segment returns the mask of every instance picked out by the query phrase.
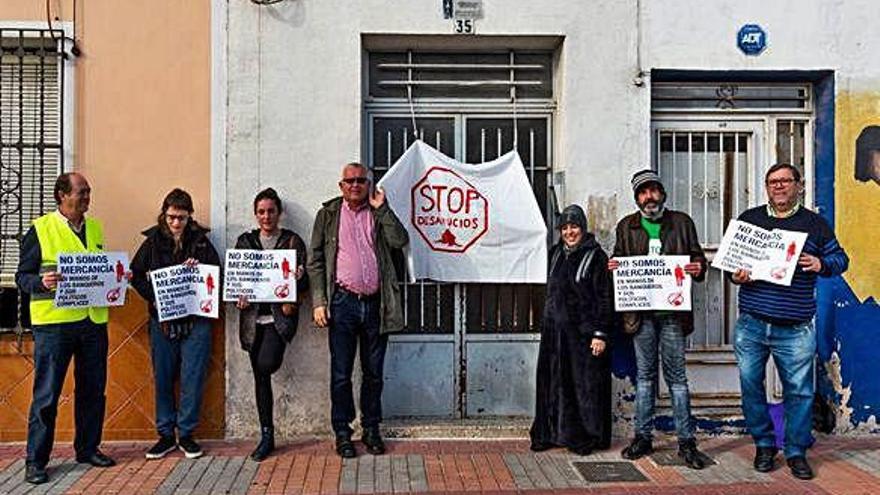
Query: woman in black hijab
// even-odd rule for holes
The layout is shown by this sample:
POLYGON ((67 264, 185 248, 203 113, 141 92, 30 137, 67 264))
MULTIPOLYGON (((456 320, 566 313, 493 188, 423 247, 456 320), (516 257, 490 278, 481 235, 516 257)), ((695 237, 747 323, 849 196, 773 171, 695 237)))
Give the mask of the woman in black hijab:
POLYGON ((559 221, 561 240, 551 249, 547 287, 547 296, 542 325, 537 370, 535 419, 530 431, 532 451, 541 451, 558 446, 580 455, 589 455, 594 449, 606 449, 610 446, 611 424, 611 385, 610 362, 607 344, 612 325, 613 305, 612 283, 609 272, 605 268, 608 258, 591 233, 587 232, 586 217, 582 208, 572 204, 564 210, 559 221))

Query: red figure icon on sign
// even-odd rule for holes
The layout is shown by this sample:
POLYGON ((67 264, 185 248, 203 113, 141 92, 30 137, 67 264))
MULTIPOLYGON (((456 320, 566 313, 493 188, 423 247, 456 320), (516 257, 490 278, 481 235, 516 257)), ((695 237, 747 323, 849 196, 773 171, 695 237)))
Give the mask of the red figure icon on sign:
POLYGON ((683 269, 680 265, 676 265, 675 269, 674 270, 674 274, 677 286, 681 287, 685 278, 685 274, 683 269))
POLYGON ((122 261, 117 260, 117 262, 115 266, 115 270, 116 278, 117 283, 121 282, 123 278, 125 275, 125 271, 124 267, 121 262, 122 261))
POLYGON ((441 244, 452 247, 460 247, 461 245, 457 243, 456 236, 448 229, 446 229, 441 236, 441 238, 436 241, 441 244))
POLYGON ((208 274, 208 275, 205 282, 208 294, 208 295, 212 295, 213 291, 215 287, 215 283, 213 278, 211 274, 208 274))
POLYGON ((106 296, 106 300, 111 303, 112 303, 118 300, 120 296, 120 288, 117 287, 107 292, 106 296))
POLYGON ((791 261, 795 254, 796 246, 794 241, 792 241, 788 246, 786 254, 786 260, 787 262, 791 261))
POLYGON ((282 262, 281 266, 283 277, 286 281, 289 277, 291 272, 290 264, 287 258, 285 257, 282 262))

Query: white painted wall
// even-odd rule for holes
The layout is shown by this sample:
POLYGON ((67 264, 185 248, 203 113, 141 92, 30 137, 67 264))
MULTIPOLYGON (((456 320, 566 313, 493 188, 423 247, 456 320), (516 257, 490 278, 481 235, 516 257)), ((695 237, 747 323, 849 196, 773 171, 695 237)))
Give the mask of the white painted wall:
MULTIPOLYGON (((566 201, 594 205, 593 219, 604 241, 619 217, 633 209, 629 180, 631 173, 649 165, 650 83, 637 87, 633 82, 639 71, 654 68, 718 69, 835 69, 839 86, 868 86, 880 79, 880 33, 871 26, 880 13, 880 4, 874 0, 703 1, 693 0, 484 0, 485 18, 477 22, 477 35, 555 35, 564 37, 556 76, 558 108, 554 125, 554 168, 566 171, 566 201), (736 48, 735 33, 745 23, 759 23, 769 34, 769 48, 759 57, 746 57, 736 48)), ((215 15, 224 14, 226 22, 215 22, 215 48, 226 55, 214 59, 224 77, 216 77, 215 113, 225 120, 225 139, 216 139, 215 167, 225 167, 225 174, 214 172, 214 212, 225 212, 226 240, 230 245, 242 230, 252 228, 251 199, 260 188, 273 185, 286 200, 286 224, 308 240, 313 217, 322 201, 335 195, 340 165, 361 158, 362 142, 362 34, 452 35, 451 21, 442 19, 441 0, 289 0, 265 8, 248 2, 215 0, 215 15)), ((325 333, 311 326, 308 300, 301 317, 300 332, 275 380, 278 426, 281 435, 329 430, 328 365, 325 333)), ((257 432, 252 380, 245 354, 238 347, 236 315, 231 313, 227 326, 228 426, 229 436, 251 436, 257 432)))

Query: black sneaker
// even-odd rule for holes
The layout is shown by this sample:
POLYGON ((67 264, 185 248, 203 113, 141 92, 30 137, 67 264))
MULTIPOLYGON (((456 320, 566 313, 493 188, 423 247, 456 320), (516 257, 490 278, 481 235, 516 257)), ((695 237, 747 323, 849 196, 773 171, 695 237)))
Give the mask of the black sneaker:
POLYGON ((652 440, 645 436, 637 434, 630 444, 630 445, 623 449, 621 453, 622 457, 629 460, 635 460, 653 453, 652 440))
POLYGON ((177 448, 177 443, 174 436, 162 436, 145 454, 146 459, 160 459, 177 448))
POLYGON ((687 439, 689 440, 680 441, 679 444, 678 456, 683 459, 685 463, 689 468, 699 470, 703 469, 705 466, 705 462, 703 458, 704 455, 697 448, 695 439, 687 439))
POLYGON ((184 454, 187 458, 191 459, 200 458, 203 454, 202 450, 198 443, 190 436, 186 436, 184 437, 180 437, 178 441, 178 447, 184 454))

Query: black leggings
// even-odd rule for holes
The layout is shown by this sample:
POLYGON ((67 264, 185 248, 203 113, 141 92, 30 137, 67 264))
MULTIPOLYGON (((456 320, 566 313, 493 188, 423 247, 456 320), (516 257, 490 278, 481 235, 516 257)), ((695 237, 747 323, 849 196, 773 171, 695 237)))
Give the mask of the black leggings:
POLYGON ((271 377, 280 367, 283 360, 286 344, 284 340, 278 333, 272 324, 265 325, 257 324, 255 338, 249 354, 255 381, 255 391, 258 414, 261 427, 273 427, 273 404, 274 400, 271 381, 271 377))

